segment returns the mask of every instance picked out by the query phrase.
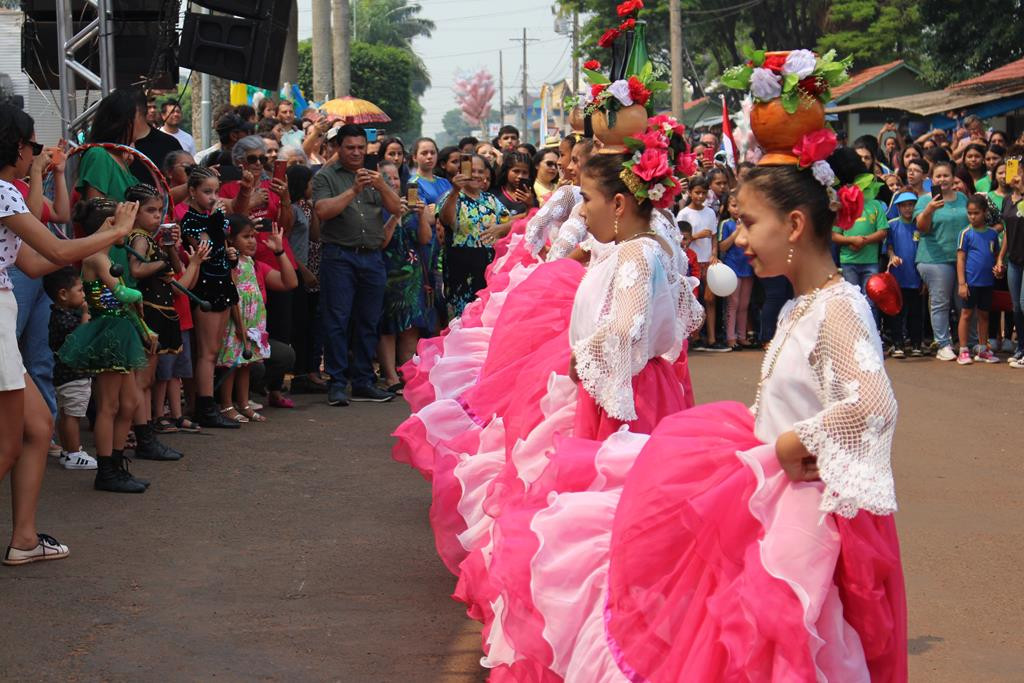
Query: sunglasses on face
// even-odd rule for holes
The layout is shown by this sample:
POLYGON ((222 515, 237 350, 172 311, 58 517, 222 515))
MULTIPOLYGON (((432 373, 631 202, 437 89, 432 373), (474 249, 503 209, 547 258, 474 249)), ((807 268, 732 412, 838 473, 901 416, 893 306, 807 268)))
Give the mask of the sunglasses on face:
POLYGON ((258 163, 263 164, 267 163, 269 157, 265 155, 248 155, 246 158, 247 163, 252 164, 258 163))
POLYGON ((37 156, 41 154, 44 149, 44 145, 40 143, 32 141, 29 141, 25 143, 30 146, 32 151, 33 156, 37 156))

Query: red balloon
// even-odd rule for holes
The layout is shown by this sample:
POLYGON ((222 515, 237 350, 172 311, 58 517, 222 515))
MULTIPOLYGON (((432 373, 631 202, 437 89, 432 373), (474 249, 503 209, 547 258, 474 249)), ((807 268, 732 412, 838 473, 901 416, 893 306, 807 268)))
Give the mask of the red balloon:
POLYGON ((872 275, 867 281, 865 287, 867 295, 884 314, 894 316, 898 314, 903 307, 901 289, 895 277, 889 271, 872 275))

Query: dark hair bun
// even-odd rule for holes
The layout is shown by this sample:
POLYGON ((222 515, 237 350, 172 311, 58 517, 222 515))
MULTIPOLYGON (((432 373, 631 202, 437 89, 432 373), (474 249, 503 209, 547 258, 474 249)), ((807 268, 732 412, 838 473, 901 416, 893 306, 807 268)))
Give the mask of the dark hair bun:
POLYGON ((854 182, 857 176, 867 172, 863 162, 854 149, 847 147, 838 147, 827 160, 841 185, 846 185, 854 182))

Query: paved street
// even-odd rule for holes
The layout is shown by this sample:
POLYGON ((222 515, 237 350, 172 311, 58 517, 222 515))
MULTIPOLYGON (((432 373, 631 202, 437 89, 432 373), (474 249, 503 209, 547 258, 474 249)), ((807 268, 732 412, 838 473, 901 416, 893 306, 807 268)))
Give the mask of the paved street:
MULTIPOLYGON (((406 413, 402 403, 330 409, 318 399, 301 396, 298 411, 269 411, 270 422, 212 436, 173 435, 166 440, 190 453, 180 464, 134 463, 137 474, 153 479, 151 491, 141 496, 93 493, 90 473, 64 471, 51 462, 40 508, 40 528, 70 545, 73 555, 64 561, 0 570, 0 597, 5 625, 0 654, 0 678, 7 680, 192 680, 481 681, 476 627, 448 597, 454 583, 435 556, 427 520, 429 488, 414 472, 390 461, 388 433, 406 413)), ((910 604, 911 680, 932 682, 1015 681, 1024 669, 1024 600, 1020 591, 1024 549, 1020 429, 1024 374, 1002 365, 962 367, 924 359, 888 362, 901 405, 895 464, 901 511, 898 516, 910 604)), ((696 355, 691 362, 698 400, 752 399, 760 354, 696 355)), ((9 530, 9 493, 0 493, 4 534, 9 530)))

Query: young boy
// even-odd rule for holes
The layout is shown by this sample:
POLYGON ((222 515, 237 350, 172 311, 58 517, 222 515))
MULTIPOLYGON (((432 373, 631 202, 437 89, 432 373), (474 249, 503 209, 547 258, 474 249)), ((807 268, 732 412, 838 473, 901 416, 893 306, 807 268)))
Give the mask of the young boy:
POLYGON ((706 323, 707 345, 697 342, 691 346, 691 350, 702 351, 727 352, 731 350, 725 343, 716 340, 716 297, 706 285, 707 270, 710 264, 717 261, 717 233, 718 221, 715 212, 704 205, 708 194, 708 181, 702 176, 696 176, 689 181, 689 204, 677 214, 677 223, 688 222, 693 230, 691 247, 696 254, 699 265, 699 276, 704 293, 704 300, 706 311, 706 323))
MULTIPOLYGON (((984 195, 974 194, 967 202, 967 214, 970 225, 960 233, 957 254, 957 275, 962 306, 958 329, 960 348, 957 363, 963 365, 972 363, 971 353, 966 344, 969 337, 969 325, 976 311, 979 340, 988 339, 988 320, 996 271, 996 255, 999 249, 998 234, 986 224, 988 204, 984 195)), ((974 361, 993 363, 1000 362, 986 341, 985 348, 974 356, 974 361)))
MULTIPOLYGON (((679 221, 678 225, 681 235, 681 246, 687 258, 688 266, 688 272, 685 274, 692 277, 699 277, 699 263, 696 254, 690 246, 693 240, 693 230, 691 225, 685 221, 679 221)), ((697 294, 697 288, 695 288, 695 297, 697 294)))
MULTIPOLYGON (((67 470, 97 470, 97 462, 82 449, 80 438, 80 419, 85 417, 91 394, 91 375, 73 369, 63 363, 55 353, 53 381, 56 390, 58 411, 57 428, 61 449, 59 461, 67 470)), ((49 323, 49 346, 55 352, 61 348, 67 336, 88 319, 82 282, 77 272, 69 266, 44 276, 43 283, 44 290, 53 302, 49 323)))
POLYGON ((898 210, 898 215, 888 221, 887 248, 889 271, 896 279, 901 289, 903 306, 899 314, 887 318, 893 345, 892 358, 904 358, 906 354, 904 348, 909 335, 911 357, 923 356, 922 342, 923 332, 923 304, 921 294, 921 279, 915 265, 919 234, 912 215, 918 197, 908 186, 895 197, 893 204, 898 210))

